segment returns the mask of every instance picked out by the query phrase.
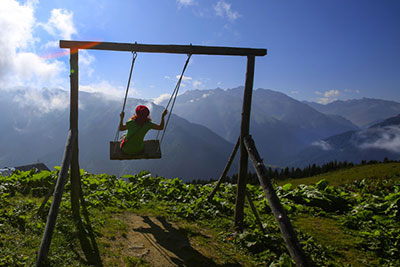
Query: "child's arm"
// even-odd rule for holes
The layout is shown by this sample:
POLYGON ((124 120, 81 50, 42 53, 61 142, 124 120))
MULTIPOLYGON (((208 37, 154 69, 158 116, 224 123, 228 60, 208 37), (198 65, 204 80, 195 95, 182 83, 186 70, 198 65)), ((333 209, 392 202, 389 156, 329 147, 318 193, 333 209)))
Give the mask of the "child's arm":
POLYGON ((122 131, 127 130, 127 129, 126 125, 123 124, 124 114, 125 116, 124 112, 121 112, 120 117, 119 130, 122 131))

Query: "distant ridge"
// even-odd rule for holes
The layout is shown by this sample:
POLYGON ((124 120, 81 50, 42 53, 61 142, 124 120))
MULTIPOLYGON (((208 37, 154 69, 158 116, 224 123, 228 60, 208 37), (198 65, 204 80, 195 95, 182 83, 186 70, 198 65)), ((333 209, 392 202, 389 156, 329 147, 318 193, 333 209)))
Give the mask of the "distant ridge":
POLYGON ((313 108, 325 114, 330 114, 339 115, 351 121, 356 125, 361 128, 367 128, 373 125, 383 121, 388 118, 398 115, 400 112, 400 103, 393 101, 369 98, 363 98, 361 99, 355 99, 343 101, 342 100, 338 100, 328 104, 324 105, 313 102, 309 102, 305 101, 304 102, 313 108))
MULTIPOLYGON (((92 173, 105 173, 119 175, 138 173, 143 170, 169 178, 181 177, 185 180, 217 178, 223 169, 234 145, 203 126, 192 123, 174 114, 173 113, 162 145, 162 159, 152 160, 114 161, 109 160, 109 141, 114 139, 118 122, 122 99, 111 98, 99 94, 80 92, 79 97, 79 159, 80 167, 92 173)), ((67 136, 69 124, 69 93, 63 90, 51 89, 36 90, 27 88, 5 92, 0 99, 0 119, 0 133, 2 137, 0 141, 0 166, 19 166, 26 162, 32 162, 38 159, 51 167, 60 165, 67 136)), ((151 103, 145 100, 133 99, 128 99, 126 107, 126 118, 130 117, 137 104, 147 104, 151 110, 151 117, 157 124, 160 120, 163 107, 151 103)), ((155 138, 156 130, 149 134, 148 139, 155 138)))
POLYGON ((314 163, 321 164, 331 161, 347 161, 357 163, 364 161, 376 160, 381 161, 387 158, 390 160, 400 160, 400 115, 389 118, 369 128, 356 131, 350 131, 321 140, 315 142, 310 146, 306 148, 296 155, 289 164, 292 166, 303 166, 314 163))
MULTIPOLYGON (((268 89, 257 88, 253 93, 251 113, 250 131, 266 164, 284 165, 288 157, 306 147, 314 141, 347 131, 359 129, 353 123, 338 115, 326 115, 317 111, 309 106, 282 93, 268 89)), ((188 90, 177 98, 175 109, 176 114, 188 120, 205 126, 232 143, 236 141, 239 135, 243 93, 243 86, 224 90, 219 88, 207 90, 188 90)))

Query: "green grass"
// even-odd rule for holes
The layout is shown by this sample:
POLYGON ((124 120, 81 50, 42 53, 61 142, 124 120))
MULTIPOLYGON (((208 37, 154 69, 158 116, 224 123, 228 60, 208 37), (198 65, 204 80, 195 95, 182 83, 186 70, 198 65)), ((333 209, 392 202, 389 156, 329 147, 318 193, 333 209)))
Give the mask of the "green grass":
MULTIPOLYGON (((245 208, 245 231, 238 235, 233 229, 233 212, 236 196, 236 185, 224 183, 211 202, 205 200, 215 184, 207 185, 187 185, 178 179, 170 180, 159 177, 148 177, 143 173, 126 177, 131 183, 126 183, 106 174, 94 175, 82 172, 82 182, 84 197, 87 203, 99 250, 104 266, 147 266, 152 265, 129 251, 134 227, 132 218, 142 219, 149 217, 155 221, 160 218, 168 220, 179 228, 175 233, 190 241, 191 246, 205 257, 188 258, 186 263, 199 264, 210 258, 216 265, 265 266, 292 266, 284 241, 261 188, 249 184, 248 188, 263 223, 266 233, 261 233, 247 204, 245 208)), ((387 163, 360 166, 307 178, 283 181, 278 184, 293 183, 292 188, 277 186, 276 191, 294 226, 301 244, 306 253, 320 266, 400 266, 399 242, 400 230, 399 214, 400 196, 400 163, 387 163), (329 182, 319 182, 322 178, 329 182)), ((0 177, 0 266, 30 266, 34 264, 47 216, 34 216, 56 173, 44 173, 25 172, 9 178, 0 177), (42 192, 42 195, 33 196, 31 192, 42 192)), ((54 233, 49 256, 50 263, 54 266, 86 266, 71 216, 69 184, 67 184, 54 233)), ((149 228, 150 223, 144 227, 149 231, 156 231, 158 227, 154 224, 149 228)), ((45 214, 50 209, 47 204, 45 214)))
POLYGON ((356 166, 348 169, 344 169, 323 174, 311 177, 302 178, 296 179, 288 179, 281 181, 277 181, 278 185, 283 185, 287 183, 291 183, 294 187, 300 184, 305 184, 307 185, 314 184, 323 179, 327 180, 331 186, 339 186, 351 183, 357 180, 368 179, 389 179, 400 180, 400 163, 379 163, 376 164, 356 166))
POLYGON ((294 226, 298 229, 311 236, 314 237, 317 243, 329 247, 336 252, 336 261, 349 266, 378 266, 378 260, 370 253, 360 250, 358 246, 361 241, 361 239, 351 234, 348 230, 346 231, 337 220, 329 218, 309 216, 303 216, 295 219, 294 222, 294 226))

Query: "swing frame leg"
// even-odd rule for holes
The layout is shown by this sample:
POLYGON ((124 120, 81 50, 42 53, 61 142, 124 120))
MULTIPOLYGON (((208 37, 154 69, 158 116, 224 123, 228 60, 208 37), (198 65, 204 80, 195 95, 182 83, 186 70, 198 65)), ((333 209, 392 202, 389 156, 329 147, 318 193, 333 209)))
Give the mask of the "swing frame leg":
POLYGON ((36 214, 36 216, 38 216, 42 215, 44 208, 48 201, 52 195, 54 191, 57 181, 57 178, 51 187, 48 191, 47 194, 44 199, 36 214))
POLYGON ((211 201, 216 193, 220 185, 225 178, 229 170, 234 159, 240 144, 240 137, 239 137, 234 148, 226 165, 215 187, 208 197, 208 201, 211 201))
POLYGON ((254 205, 253 200, 252 202, 251 196, 248 190, 246 188, 246 196, 253 213, 255 217, 257 223, 262 233, 265 234, 265 231, 263 227, 262 223, 255 206, 254 205))

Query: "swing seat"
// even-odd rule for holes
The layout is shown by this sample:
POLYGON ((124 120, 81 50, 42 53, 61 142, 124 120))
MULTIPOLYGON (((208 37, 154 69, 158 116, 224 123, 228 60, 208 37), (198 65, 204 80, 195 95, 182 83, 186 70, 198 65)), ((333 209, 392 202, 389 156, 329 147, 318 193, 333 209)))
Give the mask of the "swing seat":
POLYGON ((161 158, 161 153, 159 140, 145 140, 143 149, 141 153, 133 155, 123 152, 120 148, 120 142, 118 141, 111 141, 110 144, 110 160, 123 160, 144 159, 157 159, 161 158))

